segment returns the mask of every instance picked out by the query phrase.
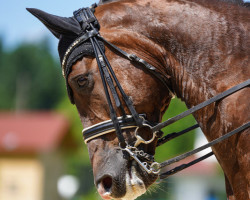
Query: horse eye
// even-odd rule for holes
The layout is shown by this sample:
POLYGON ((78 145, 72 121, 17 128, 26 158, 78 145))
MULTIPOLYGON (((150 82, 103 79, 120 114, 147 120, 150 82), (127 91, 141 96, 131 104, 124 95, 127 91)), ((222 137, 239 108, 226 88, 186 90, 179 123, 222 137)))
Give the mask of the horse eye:
POLYGON ((78 86, 82 88, 83 87, 87 85, 88 81, 88 79, 84 77, 79 77, 77 80, 77 82, 78 86))

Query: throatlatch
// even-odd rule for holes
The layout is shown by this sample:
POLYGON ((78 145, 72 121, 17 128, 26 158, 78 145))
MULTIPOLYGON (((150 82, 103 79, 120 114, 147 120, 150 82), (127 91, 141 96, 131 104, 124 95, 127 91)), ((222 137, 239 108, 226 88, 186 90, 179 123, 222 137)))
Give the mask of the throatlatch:
MULTIPOLYGON (((86 143, 91 140, 102 135, 108 134, 115 131, 120 143, 120 148, 125 151, 148 173, 159 174, 161 179, 165 178, 213 155, 213 153, 211 152, 189 163, 177 167, 164 173, 160 174, 160 169, 166 166, 179 161, 187 157, 205 149, 226 139, 233 135, 242 131, 250 127, 250 122, 247 123, 217 139, 202 146, 194 150, 168 160, 162 163, 154 162, 153 156, 148 154, 137 148, 141 143, 148 144, 152 142, 161 135, 161 129, 207 106, 212 103, 216 102, 250 85, 250 79, 192 108, 164 122, 156 124, 147 121, 145 115, 137 113, 130 98, 126 95, 117 78, 105 54, 105 44, 116 52, 132 62, 135 62, 141 65, 155 77, 159 79, 169 90, 170 94, 174 94, 169 88, 167 82, 162 74, 156 70, 156 68, 152 66, 144 60, 133 54, 129 54, 104 39, 99 33, 100 25, 94 14, 96 3, 92 7, 80 9, 74 12, 74 17, 82 27, 82 33, 70 46, 66 52, 63 59, 62 64, 63 75, 67 78, 71 70, 72 64, 82 57, 84 46, 91 44, 92 49, 88 51, 93 51, 97 62, 105 93, 110 112, 110 118, 112 119, 94 125, 90 127, 83 129, 83 136, 86 143), (136 140, 134 144, 127 144, 123 136, 122 130, 135 128, 135 134, 136 140), (138 133, 138 129, 143 127, 148 127, 152 132, 152 138, 146 142, 138 133), (122 98, 130 112, 130 115, 126 114, 120 98, 119 93, 121 94, 122 98), (115 103, 115 107, 121 111, 122 115, 118 117, 111 100, 111 95, 115 103)), ((157 147, 172 139, 199 127, 197 124, 180 132, 169 134, 159 139, 158 139, 157 147)))

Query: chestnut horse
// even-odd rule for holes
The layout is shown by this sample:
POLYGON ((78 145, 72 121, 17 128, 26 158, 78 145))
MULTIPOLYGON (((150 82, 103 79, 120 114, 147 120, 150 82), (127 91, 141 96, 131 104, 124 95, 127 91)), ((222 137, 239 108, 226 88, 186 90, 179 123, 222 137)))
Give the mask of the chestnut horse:
MULTIPOLYGON (((95 15, 101 25, 100 34, 108 41, 129 53, 133 53, 145 60, 157 69, 165 79, 168 87, 151 74, 140 65, 130 61, 119 55, 106 45, 105 53, 113 68, 115 74, 126 94, 130 97, 137 112, 146 114, 148 120, 156 123, 160 121, 171 100, 171 91, 190 108, 250 78, 250 11, 246 8, 231 3, 215 0, 122 0, 102 3, 95 9, 95 15)), ((129 159, 119 147, 119 140, 114 132, 94 138, 87 142, 88 149, 96 186, 103 199, 118 199, 129 200, 134 199, 143 194, 150 185, 157 179, 157 175, 147 173, 133 160, 129 159)), ((77 107, 83 127, 88 127, 106 120, 110 119, 110 113, 96 59, 88 54, 78 58, 73 64, 66 80, 71 100, 77 107)), ((245 200, 250 199, 250 147, 249 136, 250 130, 249 128, 212 147, 213 151, 224 172, 228 199, 233 200, 245 200)), ((194 116, 209 142, 250 121, 250 88, 247 87, 217 102, 212 104, 195 113, 194 116)), ((39 18, 59 40, 59 52, 61 60, 70 44, 82 33, 81 27, 74 17, 67 18, 51 15, 36 9, 27 9, 34 15, 39 18)), ((139 145, 147 154, 154 155, 157 142, 156 138, 152 143, 139 145)), ((123 136, 127 142, 135 141, 135 128, 123 130, 123 136)), ((147 129, 145 129, 143 138, 150 137, 147 129)), ((121 110, 116 110, 118 115, 122 115, 121 110)), ((124 111, 129 114, 128 108, 124 111)))

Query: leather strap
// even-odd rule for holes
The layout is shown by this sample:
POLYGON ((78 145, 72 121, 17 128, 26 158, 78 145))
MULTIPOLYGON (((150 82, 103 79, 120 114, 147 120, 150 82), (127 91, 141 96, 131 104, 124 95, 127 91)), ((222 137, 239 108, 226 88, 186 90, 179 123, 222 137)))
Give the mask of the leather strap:
POLYGON ((248 80, 229 89, 208 100, 197 105, 178 115, 172 118, 171 118, 164 122, 160 123, 152 128, 152 130, 153 132, 158 131, 167 126, 189 115, 207 106, 224 98, 246 87, 250 85, 250 79, 248 79, 248 80))
MULTIPOLYGON (((107 64, 109 70, 112 76, 113 77, 116 84, 116 85, 121 93, 122 97, 130 111, 138 127, 141 127, 142 125, 142 120, 139 116, 139 115, 136 111, 131 100, 126 94, 120 84, 110 64, 107 58, 101 48, 100 51, 104 59, 107 64)), ((100 46, 95 37, 94 39, 98 47, 100 48, 100 46)))
POLYGON ((160 163, 160 168, 162 168, 169 165, 184 159, 187 157, 188 157, 203 150, 212 146, 230 137, 235 134, 240 132, 250 127, 250 122, 248 122, 243 125, 224 135, 223 136, 216 139, 194 150, 188 152, 181 155, 168 160, 164 162, 160 163))
POLYGON ((160 179, 164 179, 168 178, 168 177, 173 175, 191 166, 208 158, 212 156, 213 154, 214 156, 213 152, 210 152, 208 153, 203 156, 201 156, 201 157, 190 162, 189 163, 183 164, 172 169, 160 174, 160 176, 159 174, 160 179))
POLYGON ((170 82, 164 78, 161 73, 157 71, 155 67, 149 64, 149 63, 135 55, 136 54, 129 54, 118 47, 109 42, 101 36, 99 34, 98 37, 100 39, 111 47, 117 52, 119 53, 127 59, 133 62, 135 62, 144 66, 145 68, 145 69, 149 70, 151 74, 155 76, 158 80, 160 80, 163 85, 167 88, 171 96, 173 97, 175 96, 173 91, 172 91, 167 83, 170 82))
POLYGON ((174 132, 167 135, 159 139, 157 143, 157 147, 162 145, 163 144, 164 144, 169 141, 175 138, 191 131, 192 130, 193 130, 199 127, 199 126, 200 125, 196 124, 183 130, 179 132, 174 132))

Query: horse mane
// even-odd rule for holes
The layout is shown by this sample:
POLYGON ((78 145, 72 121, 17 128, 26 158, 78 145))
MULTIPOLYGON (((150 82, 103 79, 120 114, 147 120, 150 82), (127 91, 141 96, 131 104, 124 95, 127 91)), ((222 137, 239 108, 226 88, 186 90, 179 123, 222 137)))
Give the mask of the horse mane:
POLYGON ((244 3, 244 1, 242 0, 220 0, 220 1, 233 3, 236 4, 243 5, 244 3))
MULTIPOLYGON (((250 6, 248 2, 244 3, 244 1, 242 0, 217 0, 219 1, 231 3, 239 5, 244 7, 248 7, 249 9, 250 6)), ((99 5, 108 3, 112 2, 119 1, 121 0, 100 0, 99 3, 99 5)))
POLYGON ((245 7, 250 8, 250 3, 248 2, 244 3, 244 5, 245 7))
POLYGON ((116 1, 120 1, 118 0, 100 0, 99 3, 99 5, 102 4, 108 3, 116 1))
POLYGON ((242 0, 218 0, 224 2, 231 3, 242 6, 243 7, 249 8, 250 7, 250 3, 249 2, 245 2, 242 0))

